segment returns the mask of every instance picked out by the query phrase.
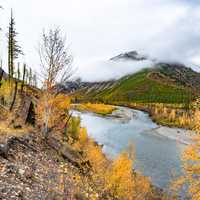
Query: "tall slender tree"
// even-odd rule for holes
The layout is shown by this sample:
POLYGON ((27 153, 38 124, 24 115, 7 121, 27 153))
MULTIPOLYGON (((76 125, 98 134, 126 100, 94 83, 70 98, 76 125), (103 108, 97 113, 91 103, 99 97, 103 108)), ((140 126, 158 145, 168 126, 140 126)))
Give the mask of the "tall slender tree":
POLYGON ((32 69, 30 67, 29 72, 29 85, 32 85, 32 78, 33 80, 32 73, 32 69))
POLYGON ((29 71, 27 67, 26 68, 25 79, 25 83, 28 84, 29 76, 29 71))
POLYGON ((4 72, 3 67, 3 62, 1 58, 0 71, 0 86, 1 88, 3 76, 4 72))
POLYGON ((21 78, 20 65, 19 61, 18 64, 17 75, 17 79, 20 80, 21 78))
POLYGON ((33 84, 36 88, 37 86, 37 77, 36 72, 33 76, 33 84))
POLYGON ((20 54, 23 55, 23 53, 21 47, 19 46, 16 38, 18 34, 16 31, 15 26, 15 20, 13 16, 13 12, 11 9, 11 15, 9 24, 8 41, 8 67, 9 79, 12 78, 13 78, 14 72, 14 60, 18 58, 20 54))
POLYGON ((21 92, 23 92, 23 90, 26 78, 26 64, 24 64, 23 67, 23 72, 22 81, 21 88, 21 92))
MULTIPOLYGON (((20 46, 19 46, 16 38, 18 33, 16 32, 15 25, 15 21, 13 16, 13 12, 11 8, 11 14, 9 26, 8 39, 8 62, 9 80, 10 80, 14 78, 14 74, 15 70, 16 72, 18 71, 14 69, 14 60, 18 58, 20 54, 22 55, 23 53, 20 46)), ((15 80, 15 84, 13 97, 10 108, 10 110, 11 112, 13 108, 16 100, 18 84, 18 80, 16 78, 15 80)))

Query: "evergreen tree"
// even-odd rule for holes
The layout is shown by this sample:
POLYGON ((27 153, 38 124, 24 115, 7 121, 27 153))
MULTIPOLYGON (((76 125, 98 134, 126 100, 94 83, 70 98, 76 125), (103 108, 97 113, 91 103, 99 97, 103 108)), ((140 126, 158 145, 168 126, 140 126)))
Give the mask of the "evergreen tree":
POLYGON ((8 40, 8 68, 9 78, 13 78, 14 72, 14 60, 18 58, 20 54, 23 55, 23 53, 20 46, 18 44, 16 37, 18 33, 16 32, 15 25, 15 21, 14 19, 12 9, 11 11, 11 16, 9 25, 8 40))

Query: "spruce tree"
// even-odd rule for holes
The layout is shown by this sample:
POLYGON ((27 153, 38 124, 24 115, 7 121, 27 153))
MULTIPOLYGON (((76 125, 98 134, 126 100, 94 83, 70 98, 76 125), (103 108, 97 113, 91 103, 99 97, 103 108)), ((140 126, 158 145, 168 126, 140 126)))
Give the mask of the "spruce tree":
POLYGON ((19 46, 17 41, 16 38, 18 34, 16 31, 15 26, 15 21, 14 19, 12 9, 11 11, 11 16, 9 24, 8 41, 8 69, 9 79, 12 78, 13 78, 14 72, 14 60, 18 58, 20 54, 23 55, 23 53, 20 46, 19 46))

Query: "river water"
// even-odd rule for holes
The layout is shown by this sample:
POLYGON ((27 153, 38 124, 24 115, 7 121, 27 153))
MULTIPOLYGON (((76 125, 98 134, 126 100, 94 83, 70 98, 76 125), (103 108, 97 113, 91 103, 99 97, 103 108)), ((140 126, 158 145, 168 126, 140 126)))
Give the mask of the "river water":
POLYGON ((166 189, 169 187, 170 182, 174 176, 179 176, 181 173, 181 167, 180 156, 185 146, 184 144, 178 143, 174 140, 168 138, 158 134, 154 134, 154 130, 159 126, 153 122, 146 113, 126 108, 122 108, 123 112, 127 112, 130 114, 128 116, 129 120, 121 120, 111 117, 104 117, 96 115, 92 113, 83 113, 75 112, 76 115, 80 115, 81 121, 82 126, 86 127, 88 131, 89 136, 93 138, 97 142, 103 145, 103 151, 108 158, 113 158, 118 155, 121 151, 126 150, 130 144, 134 144, 135 148, 135 162, 133 167, 144 175, 150 177, 153 184, 161 188, 166 189))

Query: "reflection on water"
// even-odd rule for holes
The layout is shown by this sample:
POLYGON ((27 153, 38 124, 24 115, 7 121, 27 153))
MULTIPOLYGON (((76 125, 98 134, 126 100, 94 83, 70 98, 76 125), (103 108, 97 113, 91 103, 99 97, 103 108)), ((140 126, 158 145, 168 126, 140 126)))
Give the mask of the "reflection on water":
POLYGON ((135 145, 136 155, 136 160, 134 166, 135 170, 140 170, 145 176, 149 176, 154 184, 162 188, 167 188, 174 172, 179 176, 181 172, 180 165, 180 154, 184 147, 184 144, 177 144, 176 141, 167 138, 156 134, 152 134, 152 129, 158 127, 148 116, 148 115, 142 112, 124 108, 125 109, 132 112, 133 116, 131 120, 125 123, 115 119, 111 118, 106 118, 89 113, 75 113, 81 116, 81 120, 82 125, 88 129, 88 134, 93 138, 100 144, 103 144, 103 150, 106 155, 110 158, 112 158, 119 154, 121 151, 126 150, 129 144, 132 143, 135 145))

